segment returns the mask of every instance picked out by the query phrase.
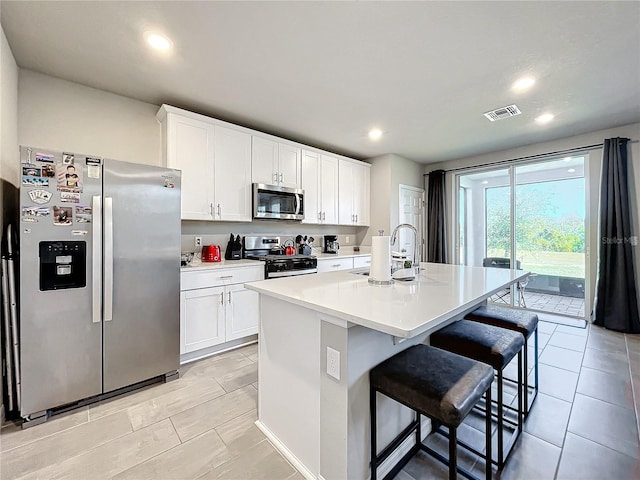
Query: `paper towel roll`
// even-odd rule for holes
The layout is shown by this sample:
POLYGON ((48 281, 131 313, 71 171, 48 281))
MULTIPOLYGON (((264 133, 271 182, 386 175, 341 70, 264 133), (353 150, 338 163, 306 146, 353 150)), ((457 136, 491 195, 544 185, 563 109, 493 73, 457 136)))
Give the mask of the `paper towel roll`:
POLYGON ((372 254, 369 278, 374 281, 379 282, 388 282, 391 278, 391 255, 390 236, 372 236, 372 243, 371 252, 372 254))

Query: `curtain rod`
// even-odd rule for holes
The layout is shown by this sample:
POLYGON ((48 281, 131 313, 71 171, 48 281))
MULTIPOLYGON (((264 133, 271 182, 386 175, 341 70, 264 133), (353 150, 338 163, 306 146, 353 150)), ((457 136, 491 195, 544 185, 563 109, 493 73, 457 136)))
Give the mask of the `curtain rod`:
MULTIPOLYGON (((539 158, 568 154, 591 149, 598 147, 603 147, 604 143, 603 142, 595 144, 587 145, 579 147, 551 152, 539 154, 492 162, 484 164, 450 169, 445 170, 445 172, 449 172, 469 169, 474 168, 484 167, 507 164, 514 162, 539 158)), ((629 143, 638 143, 638 140, 630 140, 629 143)), ((425 176, 429 176, 429 172, 422 175, 425 176)))

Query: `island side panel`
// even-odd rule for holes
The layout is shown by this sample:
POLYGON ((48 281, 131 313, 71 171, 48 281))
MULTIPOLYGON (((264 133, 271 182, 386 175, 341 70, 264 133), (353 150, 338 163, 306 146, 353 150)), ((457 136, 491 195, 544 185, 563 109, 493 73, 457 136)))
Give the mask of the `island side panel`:
MULTIPOLYGON (((394 344, 393 336, 360 326, 354 326, 348 329, 348 431, 348 466, 346 479, 367 479, 370 474, 370 419, 369 396, 369 371, 381 362, 414 345, 424 342, 428 338, 426 333, 394 344)), ((396 437, 415 417, 412 411, 387 397, 377 394, 377 435, 379 451, 396 437)), ((415 444, 415 437, 411 436, 401 453, 392 454, 379 469, 379 477, 382 478, 399 459, 403 455, 415 444)), ((424 423, 421 435, 423 439, 430 431, 430 422, 423 416, 424 423)))
POLYGON ((313 311, 261 294, 260 299, 259 364, 259 421, 275 438, 283 446, 314 476, 320 471, 320 358, 320 323, 313 311))

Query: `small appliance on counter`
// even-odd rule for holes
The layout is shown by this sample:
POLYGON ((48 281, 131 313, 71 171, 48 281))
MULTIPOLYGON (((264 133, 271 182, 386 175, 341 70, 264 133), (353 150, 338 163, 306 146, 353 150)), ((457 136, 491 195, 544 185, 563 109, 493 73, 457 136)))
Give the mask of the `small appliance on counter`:
POLYGON ((242 251, 243 247, 241 239, 239 235, 234 238, 234 235, 231 233, 225 252, 225 260, 238 260, 242 259, 242 251))
POLYGON ((324 243, 323 253, 337 254, 339 249, 339 244, 337 241, 337 235, 324 235, 323 245, 324 243))
POLYGON ((194 256, 194 252, 182 252, 181 255, 181 266, 188 266, 191 262, 192 261, 194 256))
POLYGON ((202 247, 202 262, 221 262, 221 249, 219 245, 207 245, 202 247))
POLYGON ((311 255, 312 251, 312 244, 315 239, 313 237, 309 237, 300 235, 297 235, 295 241, 295 242, 298 247, 298 254, 303 255, 311 255))

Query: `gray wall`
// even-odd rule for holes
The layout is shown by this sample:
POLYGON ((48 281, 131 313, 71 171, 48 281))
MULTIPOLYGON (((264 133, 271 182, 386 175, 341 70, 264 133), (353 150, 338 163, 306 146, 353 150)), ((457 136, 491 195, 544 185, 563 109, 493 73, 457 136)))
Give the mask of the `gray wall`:
MULTIPOLYGON (((640 122, 618 127, 552 141, 492 153, 439 163, 425 165, 424 173, 441 168, 446 170, 479 166, 498 161, 538 155, 600 143, 606 138, 623 137, 632 139, 629 149, 629 179, 631 211, 634 235, 640 236, 640 167, 637 163, 640 159, 640 122)), ((589 179, 587 186, 587 215, 588 242, 586 271, 590 281, 589 288, 589 297, 591 304, 584 310, 591 311, 597 270, 599 190, 602 154, 602 147, 589 150, 589 159, 585 167, 585 174, 589 179)), ((447 224, 450 253, 455 251, 454 222, 455 213, 451 207, 448 212, 448 220, 447 224)), ((447 187, 448 205, 454 205, 453 199, 455 179, 450 171, 447 175, 447 187)), ((636 277, 640 279, 640 252, 635 247, 635 265, 636 277)))
MULTIPOLYGON (((18 100, 18 68, 2 28, 0 26, 0 204, 0 225, 4 233, 7 217, 6 210, 11 207, 15 197, 15 187, 18 181, 17 146, 18 100)), ((3 379, 0 374, 0 420, 4 418, 3 392, 3 379)))
POLYGON ((388 154, 373 158, 367 161, 372 164, 371 173, 371 227, 358 233, 358 241, 365 245, 371 245, 371 235, 377 235, 379 230, 384 230, 386 235, 390 235, 392 230, 399 224, 399 185, 406 185, 424 189, 423 171, 424 166, 395 154, 388 154))
POLYGON ((21 69, 19 77, 19 136, 19 143, 23 145, 82 153, 150 165, 161 165, 161 135, 160 126, 155 117, 158 106, 70 82, 27 70, 21 69))

